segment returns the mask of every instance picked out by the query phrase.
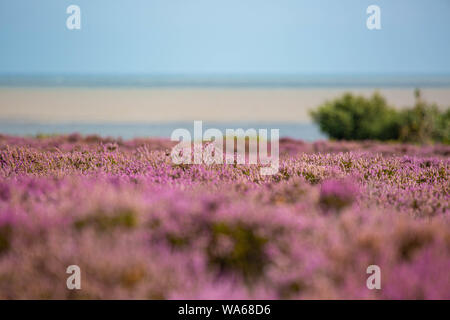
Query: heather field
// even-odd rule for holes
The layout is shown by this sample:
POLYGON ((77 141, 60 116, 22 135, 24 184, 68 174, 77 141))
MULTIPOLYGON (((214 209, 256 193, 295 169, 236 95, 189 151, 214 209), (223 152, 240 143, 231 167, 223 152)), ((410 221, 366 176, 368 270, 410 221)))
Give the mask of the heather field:
POLYGON ((441 145, 425 146, 369 142, 318 142, 309 144, 287 139, 280 140, 280 171, 274 176, 261 176, 257 165, 174 165, 169 154, 172 144, 165 140, 139 139, 127 141, 70 135, 66 136, 27 138, 0 136, 0 299, 121 299, 310 299, 450 299, 450 257, 449 192, 450 146, 441 145), (67 290, 66 267, 78 264, 82 273, 82 290, 67 290), (368 265, 378 265, 381 269, 381 290, 369 290, 366 286, 368 265))

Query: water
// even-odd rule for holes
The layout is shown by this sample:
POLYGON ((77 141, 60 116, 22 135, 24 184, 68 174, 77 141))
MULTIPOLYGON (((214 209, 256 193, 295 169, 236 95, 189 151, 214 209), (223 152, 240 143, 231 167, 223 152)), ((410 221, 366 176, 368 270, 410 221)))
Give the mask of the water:
POLYGON ((313 75, 227 75, 212 75, 208 76, 192 75, 116 75, 52 74, 0 74, 0 87, 103 87, 152 88, 164 87, 175 88, 179 87, 202 88, 214 87, 243 88, 249 87, 264 88, 285 88, 289 87, 300 88, 334 88, 357 87, 385 87, 413 88, 417 87, 424 88, 450 88, 450 74, 394 74, 390 75, 382 74, 313 75))
MULTIPOLYGON (((29 136, 79 133, 83 135, 99 135, 103 137, 110 137, 126 139, 130 139, 138 137, 152 137, 165 138, 169 139, 173 131, 178 128, 184 128, 189 130, 193 136, 193 122, 150 123, 146 124, 140 123, 68 123, 64 124, 58 123, 45 124, 41 123, 17 122, 0 122, 0 133, 4 134, 20 136, 29 136)), ((223 123, 203 122, 203 132, 209 128, 216 128, 222 131, 225 136, 225 129, 237 129, 241 128, 245 130, 250 128, 257 129, 268 129, 269 134, 271 129, 280 129, 280 137, 288 137, 311 142, 319 140, 326 139, 326 136, 320 132, 319 128, 315 125, 310 123, 256 123, 246 122, 223 123)))

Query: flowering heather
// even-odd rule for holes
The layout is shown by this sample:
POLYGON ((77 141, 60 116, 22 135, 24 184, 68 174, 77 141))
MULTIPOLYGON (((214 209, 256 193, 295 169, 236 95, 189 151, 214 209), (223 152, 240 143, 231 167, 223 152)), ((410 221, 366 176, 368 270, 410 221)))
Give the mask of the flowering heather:
POLYGON ((169 141, 149 139, 126 141, 72 135, 41 138, 24 138, 0 136, 0 299, 34 298, 41 299, 178 299, 300 299, 304 298, 327 299, 419 299, 450 298, 449 158, 450 147, 442 145, 422 146, 368 142, 319 142, 310 144, 288 139, 280 140, 280 171, 274 176, 262 176, 257 165, 175 165, 171 162, 169 141), (67 290, 65 269, 70 265, 79 265, 82 273, 82 290, 67 290), (381 267, 381 290, 368 290, 366 268, 374 264, 381 267))

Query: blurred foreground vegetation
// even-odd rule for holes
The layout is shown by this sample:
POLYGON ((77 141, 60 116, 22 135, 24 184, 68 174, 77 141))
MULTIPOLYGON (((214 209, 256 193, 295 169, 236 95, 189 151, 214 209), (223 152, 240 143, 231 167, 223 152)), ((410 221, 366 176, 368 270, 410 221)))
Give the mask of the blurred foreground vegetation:
POLYGON ((435 104, 429 104, 422 99, 420 91, 416 89, 415 94, 416 101, 414 107, 400 110, 388 105, 385 98, 376 92, 369 99, 362 96, 355 96, 350 93, 346 93, 341 97, 332 101, 328 101, 311 112, 313 120, 319 125, 320 129, 332 138, 339 140, 396 140, 405 142, 422 143, 438 142, 450 144, 450 107, 442 110, 435 104))

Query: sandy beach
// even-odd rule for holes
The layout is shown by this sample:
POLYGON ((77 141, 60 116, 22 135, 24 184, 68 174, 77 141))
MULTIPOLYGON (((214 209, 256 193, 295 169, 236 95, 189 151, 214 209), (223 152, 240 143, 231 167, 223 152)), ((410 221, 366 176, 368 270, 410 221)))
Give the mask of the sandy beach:
MULTIPOLYGON (((226 121, 309 122, 308 110, 315 108, 326 100, 335 98, 346 92, 351 92, 369 97, 376 89, 366 88, 225 88, 78 88, 13 88, 5 87, 0 89, 0 120, 6 121, 13 120, 29 121, 46 123, 71 122, 164 122, 200 120, 221 122, 226 121)), ((379 90, 387 99, 390 104, 399 107, 411 106, 414 101, 413 88, 387 88, 379 90)), ((434 102, 443 107, 450 107, 450 88, 427 88, 422 90, 423 97, 430 102, 434 102)))

